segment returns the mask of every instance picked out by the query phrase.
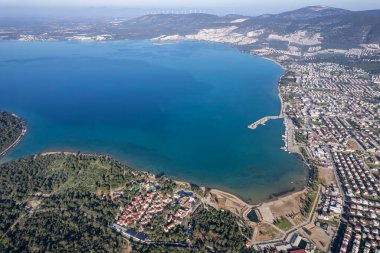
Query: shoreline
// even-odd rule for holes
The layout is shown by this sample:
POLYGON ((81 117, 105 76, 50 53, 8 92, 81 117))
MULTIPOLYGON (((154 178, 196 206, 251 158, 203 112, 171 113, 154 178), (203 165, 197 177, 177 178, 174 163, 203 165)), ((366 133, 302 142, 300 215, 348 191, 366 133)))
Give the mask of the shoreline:
MULTIPOLYGON (((277 93, 280 103, 280 111, 278 115, 279 118, 283 119, 283 123, 285 127, 285 131, 283 140, 285 144, 286 148, 284 151, 296 156, 302 163, 304 167, 308 167, 302 155, 299 150, 298 146, 292 144, 291 150, 289 150, 289 142, 288 137, 294 139, 294 136, 289 136, 289 129, 292 128, 289 121, 290 120, 285 111, 285 104, 282 97, 281 90, 281 81, 284 76, 289 69, 284 65, 274 59, 267 57, 254 55, 248 52, 241 51, 237 47, 237 50, 243 53, 247 53, 251 56, 260 58, 265 59, 274 63, 280 67, 284 70, 284 74, 280 76, 279 80, 277 82, 277 93)), ((220 193, 224 196, 229 196, 233 200, 237 199, 242 202, 246 205, 251 207, 251 209, 262 206, 267 204, 279 202, 292 196, 303 193, 307 187, 305 184, 301 189, 296 189, 293 187, 292 189, 277 193, 274 193, 265 200, 261 201, 258 203, 250 203, 243 198, 235 194, 221 189, 213 188, 216 192, 220 193)), ((310 177, 309 176, 309 169, 305 169, 306 173, 306 178, 310 177)), ((245 213, 243 218, 247 219, 246 215, 249 213, 245 213)))
MULTIPOLYGON (((264 200, 257 202, 258 203, 248 201, 240 195, 221 188, 215 187, 208 187, 205 185, 201 185, 195 184, 200 188, 208 189, 210 194, 220 199, 224 198, 231 203, 235 203, 242 208, 249 208, 249 211, 254 208, 260 207, 265 204, 276 202, 293 195, 302 192, 307 188, 304 186, 300 189, 296 189, 294 188, 280 192, 272 193, 269 197, 264 200)), ((109 157, 114 160, 123 164, 129 168, 133 170, 138 171, 145 173, 151 174, 153 176, 157 175, 154 172, 147 170, 136 168, 129 165, 127 161, 122 161, 116 158, 109 154, 93 153, 85 153, 65 151, 47 151, 40 153, 32 155, 32 156, 36 156, 61 155, 71 155, 94 156, 109 157)), ((192 183, 186 180, 169 176, 167 175, 163 175, 179 185, 185 185, 189 187, 192 183)), ((232 209, 222 208, 230 211, 236 213, 235 209, 234 211, 235 206, 232 206, 232 209)), ((214 202, 220 209, 220 204, 214 202)), ((246 218, 242 214, 241 217, 246 218)))
MULTIPOLYGON (((268 203, 280 200, 290 195, 301 192, 305 189, 306 186, 304 186, 300 189, 294 189, 286 190, 282 192, 272 193, 267 199, 257 202, 250 202, 244 198, 235 193, 230 192, 224 189, 216 187, 212 188, 203 185, 199 185, 199 187, 204 187, 210 189, 210 192, 221 198, 225 198, 229 201, 236 203, 240 205, 252 208, 258 206, 268 203)), ((284 102, 282 98, 280 86, 282 78, 283 78, 287 70, 287 69, 284 65, 277 61, 268 57, 254 55, 248 52, 249 55, 255 57, 265 59, 274 63, 283 69, 285 72, 279 79, 277 82, 277 94, 280 101, 280 108, 279 117, 283 118, 283 122, 286 129, 284 134, 287 136, 283 138, 285 145, 289 148, 288 146, 287 129, 290 128, 287 115, 286 116, 284 102)), ((52 155, 57 154, 70 155, 74 155, 79 154, 74 152, 58 151, 47 151, 36 155, 52 155)), ((21 140, 24 135, 20 135, 18 139, 4 152, 0 154, 0 158, 3 158, 10 149, 15 147, 21 140)), ((172 180, 178 184, 185 184, 189 185, 192 184, 188 181, 178 178, 167 176, 168 178, 172 180)), ((141 169, 130 167, 127 162, 122 162, 134 170, 138 170, 144 172, 150 173, 154 175, 154 172, 145 169, 141 169)), ((101 154, 92 154, 78 153, 84 155, 94 155, 109 156, 114 160, 113 156, 109 154, 105 155, 101 154)), ((284 152, 288 152, 296 155, 300 152, 292 152, 285 148, 284 152)), ((305 163, 304 159, 298 157, 304 165, 305 163)), ((237 48, 238 52, 247 53, 242 51, 237 48)), ((233 45, 224 43, 222 43, 233 47, 234 49, 233 45)), ((119 159, 115 159, 115 160, 119 161, 119 159)), ((213 43, 211 42, 206 42, 207 43, 213 43)))
MULTIPOLYGON (((305 186, 300 189, 293 187, 291 189, 273 193, 262 201, 254 202, 250 202, 243 197, 238 194, 228 190, 221 187, 209 187, 206 185, 193 183, 185 179, 164 174, 164 176, 175 182, 178 185, 185 185, 189 187, 193 184, 201 188, 207 189, 214 194, 219 196, 228 197, 226 198, 235 202, 239 202, 245 205, 254 207, 259 206, 265 203, 271 202, 304 190, 305 186)), ((31 156, 35 156, 62 155, 72 155, 93 156, 97 156, 108 157, 123 164, 133 170, 151 174, 155 176, 157 173, 148 169, 138 168, 129 165, 128 161, 122 160, 117 158, 110 154, 94 153, 86 153, 66 151, 62 150, 62 151, 53 150, 51 151, 46 151, 39 153, 31 155, 31 156)), ((17 159, 23 159, 23 157, 17 159)), ((12 162, 11 160, 7 162, 12 162)))
MULTIPOLYGON (((305 189, 305 186, 300 189, 294 189, 294 186, 292 189, 272 194, 271 196, 264 200, 256 203, 253 202, 251 203, 246 200, 241 196, 237 194, 224 189, 219 188, 215 187, 210 188, 204 185, 196 185, 200 188, 209 189, 209 192, 219 198, 225 198, 230 201, 238 203, 243 206, 243 205, 252 208, 258 207, 264 204, 274 202, 294 194, 301 192, 305 189)), ((67 156, 71 155, 76 156, 76 155, 87 156, 91 156, 108 157, 118 162, 123 164, 129 168, 133 170, 138 171, 145 173, 151 174, 152 176, 156 175, 154 172, 146 170, 135 168, 131 166, 126 162, 118 159, 109 154, 93 153, 86 153, 66 151, 47 151, 35 154, 26 157, 46 156, 53 155, 63 155, 67 156)), ((188 181, 181 179, 165 175, 168 178, 173 181, 178 185, 183 185, 190 186, 192 183, 188 181)), ((15 160, 27 158, 25 157, 22 157, 15 160)), ((5 163, 9 163, 13 161, 8 161, 5 163)))
MULTIPOLYGON (((22 129, 20 134, 14 142, 12 143, 5 149, 0 153, 0 159, 5 157, 10 151, 18 145, 25 136, 28 130, 26 123, 21 119, 22 129)), ((19 118, 18 116, 14 115, 14 116, 19 118)))
MULTIPOLYGON (((285 66, 275 60, 268 57, 263 56, 259 56, 250 54, 252 56, 258 57, 264 59, 268 60, 274 63, 279 66, 285 71, 287 70, 286 67, 283 67, 285 66)), ((280 77, 280 81, 281 79, 283 75, 280 77)))

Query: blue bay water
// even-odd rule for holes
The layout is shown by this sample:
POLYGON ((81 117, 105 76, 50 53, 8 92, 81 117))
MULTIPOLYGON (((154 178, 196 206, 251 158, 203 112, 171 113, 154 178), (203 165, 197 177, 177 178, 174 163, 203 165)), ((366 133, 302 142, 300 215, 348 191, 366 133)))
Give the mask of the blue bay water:
POLYGON ((222 189, 236 194, 252 202, 262 201, 274 193, 305 186, 305 170, 297 157, 281 150, 284 128, 282 120, 271 121, 253 131, 246 126, 263 116, 279 114, 280 106, 277 91, 277 83, 284 70, 271 61, 250 56, 224 45, 192 42, 185 42, 159 45, 148 41, 130 41, 98 43, 64 42, 10 42, 0 42, 0 109, 14 112, 26 120, 29 128, 27 136, 3 161, 9 160, 41 152, 58 150, 109 153, 133 167, 156 172, 164 172, 169 176, 199 184, 222 189))

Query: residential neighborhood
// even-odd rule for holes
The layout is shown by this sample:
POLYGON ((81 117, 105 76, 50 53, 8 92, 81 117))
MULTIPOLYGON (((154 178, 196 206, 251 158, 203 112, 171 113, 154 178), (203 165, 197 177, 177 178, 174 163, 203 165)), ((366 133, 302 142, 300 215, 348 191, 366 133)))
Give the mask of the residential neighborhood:
MULTIPOLYGON (((130 189, 136 189, 137 195, 131 199, 130 203, 124 207, 120 207, 122 211, 119 213, 113 226, 117 230, 123 231, 129 237, 133 237, 143 241, 148 240, 148 236, 145 233, 147 228, 152 227, 152 220, 162 215, 166 220, 166 224, 163 223, 159 224, 166 233, 177 226, 183 224, 184 219, 192 212, 196 202, 194 193, 183 189, 179 189, 171 195, 169 194, 164 194, 160 189, 160 185, 153 179, 151 179, 146 182, 137 183, 131 186, 130 189)), ((122 189, 113 194, 119 198, 124 190, 125 189, 122 189)))

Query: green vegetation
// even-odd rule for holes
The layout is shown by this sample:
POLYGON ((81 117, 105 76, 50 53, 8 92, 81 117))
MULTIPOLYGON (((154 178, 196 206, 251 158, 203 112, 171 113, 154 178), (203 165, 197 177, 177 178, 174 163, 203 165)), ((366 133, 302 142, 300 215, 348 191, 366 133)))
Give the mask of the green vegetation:
POLYGON ((150 229, 148 226, 144 232, 144 233, 149 236, 149 239, 153 241, 168 242, 172 242, 185 243, 189 241, 192 242, 194 241, 194 237, 192 233, 188 233, 184 225, 179 225, 172 229, 167 232, 164 232, 164 227, 167 223, 168 214, 174 214, 181 207, 177 206, 169 205, 165 208, 164 212, 158 215, 152 219, 150 229))
POLYGON ((280 82, 280 86, 287 86, 296 85, 296 76, 295 78, 296 74, 294 72, 290 71, 286 71, 286 72, 281 78, 280 82))
POLYGON ((281 229, 285 231, 289 229, 293 226, 291 222, 286 218, 285 217, 281 217, 281 218, 274 221, 274 225, 281 229))
POLYGON ((282 234, 279 230, 272 226, 266 223, 260 223, 258 226, 258 232, 256 236, 256 240, 270 240, 278 238, 280 238, 282 234))
POLYGON ((315 125, 319 126, 323 125, 323 123, 319 121, 312 121, 311 123, 315 125))
POLYGON ((302 201, 301 200, 301 204, 302 202, 300 210, 302 215, 306 217, 312 210, 313 204, 318 193, 318 186, 314 185, 313 186, 309 188, 302 201))
POLYGON ((0 202, 0 238, 2 238, 3 237, 5 233, 18 218, 26 213, 22 205, 18 204, 14 201, 10 200, 5 200, 3 198, 0 202))
POLYGON ((7 252, 31 251, 36 252, 60 252, 65 251, 76 252, 80 251, 85 252, 95 251, 100 252, 119 252, 124 246, 123 240, 109 228, 109 224, 114 220, 117 211, 118 205, 102 195, 95 195, 97 189, 105 190, 128 181, 135 179, 131 169, 122 166, 106 157, 74 155, 50 155, 29 158, 1 165, 0 170, 0 217, 2 222, 0 233, 2 235, 0 243, 0 252, 7 252), (29 207, 30 202, 36 203, 29 207))
POLYGON ((305 148, 304 147, 300 147, 300 150, 303 157, 306 162, 309 162, 309 156, 305 148))
POLYGON ((375 168, 380 168, 380 164, 371 163, 367 163, 368 166, 375 168))
POLYGON ((102 252, 119 252, 123 246, 123 240, 113 232, 107 225, 113 220, 115 207, 111 202, 102 200, 99 198, 88 193, 84 194, 77 192, 72 192, 65 194, 60 194, 48 199, 38 209, 19 220, 17 224, 1 241, 2 252, 17 252, 26 249, 37 252, 61 252, 65 251, 74 252, 89 252, 93 251, 102 252))
MULTIPOLYGON (((107 156, 83 155, 78 153, 67 155, 62 154, 40 155, 0 165, 0 248, 0 252, 122 252, 126 247, 126 241, 117 233, 110 228, 121 208, 131 202, 133 197, 141 194, 140 183, 145 182, 150 178, 155 178, 150 174, 133 170, 107 156), (113 191, 124 189, 124 193, 118 198, 113 198, 113 191)), ((183 224, 176 227, 167 233, 163 232, 163 227, 166 223, 166 213, 175 211, 176 206, 168 205, 162 214, 158 215, 152 220, 150 228, 145 231, 151 241, 182 243, 190 244, 192 248, 179 248, 156 244, 148 245, 133 243, 132 248, 139 252, 250 252, 245 247, 245 241, 252 236, 251 231, 240 218, 230 213, 200 206, 191 217, 187 218, 183 224)), ((156 181, 162 193, 172 194, 175 186, 173 181, 165 177, 159 177, 156 181)))
POLYGON ((156 245, 152 246, 139 244, 134 244, 133 247, 133 251, 131 252, 146 253, 169 253, 167 252, 174 253, 195 253, 202 252, 197 248, 192 249, 190 248, 182 248, 170 247, 170 249, 169 250, 167 246, 160 245, 158 246, 156 245))
POLYGON ((309 172, 308 189, 302 201, 301 202, 301 206, 300 210, 302 215, 306 217, 312 210, 311 209, 313 205, 314 201, 318 194, 318 187, 319 181, 318 172, 318 168, 314 163, 312 159, 309 156, 305 148, 301 146, 300 150, 304 160, 308 165, 309 163, 309 172))
POLYGON ((193 248, 170 248, 170 250, 167 248, 162 246, 134 245, 133 248, 138 252, 147 252, 151 253, 166 252, 244 252, 254 252, 253 249, 246 249, 245 244, 246 240, 252 236, 252 230, 247 228, 242 220, 233 214, 232 213, 220 210, 216 210, 210 207, 207 209, 200 206, 195 212, 189 223, 191 224, 190 241, 192 242, 193 248))
POLYGON ((304 123, 302 119, 297 117, 291 117, 292 122, 296 127, 300 129, 300 127, 301 129, 304 123))
POLYGON ((349 67, 353 67, 360 68, 372 74, 379 74, 380 72, 380 63, 378 62, 373 62, 367 61, 369 62, 359 61, 353 61, 355 62, 347 61, 343 61, 340 63, 349 67))
POLYGON ((20 135, 22 131, 22 123, 21 119, 9 113, 5 112, 0 112, 0 153, 2 152, 15 142, 20 135))
POLYGON ((296 142, 302 144, 306 144, 307 142, 307 136, 303 134, 305 133, 301 132, 303 131, 297 130, 295 132, 295 138, 296 142))
POLYGON ((201 208, 195 212, 192 222, 195 232, 196 242, 205 247, 212 248, 214 252, 242 252, 245 248, 245 241, 252 236, 252 231, 246 227, 240 219, 231 213, 221 210, 201 208))
POLYGON ((380 72, 380 63, 376 61, 368 61, 372 58, 368 58, 366 62, 363 58, 355 58, 357 59, 351 58, 349 59, 343 55, 340 55, 332 54, 330 55, 318 56, 317 58, 312 60, 315 63, 329 62, 338 64, 346 66, 350 68, 359 68, 371 74, 379 74, 380 72))
POLYGON ((110 189, 122 186, 131 181, 144 177, 143 173, 138 173, 105 156, 92 156, 80 155, 53 155, 32 157, 9 163, 0 166, 0 194, 1 198, 12 199, 18 201, 24 201, 34 194, 55 194, 64 193, 69 190, 74 190, 84 192, 92 192, 108 193, 110 189))

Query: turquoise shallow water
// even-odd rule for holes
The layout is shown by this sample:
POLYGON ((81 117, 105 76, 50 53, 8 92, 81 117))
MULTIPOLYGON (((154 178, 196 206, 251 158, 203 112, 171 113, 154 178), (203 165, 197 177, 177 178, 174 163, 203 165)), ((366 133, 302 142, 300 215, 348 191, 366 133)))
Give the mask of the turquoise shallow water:
POLYGON ((132 41, 97 43, 63 42, 0 42, 0 108, 15 112, 27 121, 29 128, 28 134, 19 146, 2 160, 5 161, 45 151, 65 150, 72 151, 109 153, 136 168, 165 173, 169 176, 229 191, 253 202, 264 200, 272 194, 304 186, 306 173, 297 157, 279 149, 284 145, 281 136, 285 130, 281 120, 271 121, 253 131, 246 126, 263 116, 279 114, 280 104, 277 93, 277 83, 284 70, 272 62, 244 54, 224 45, 191 42, 185 42, 161 45, 146 41, 132 41))

